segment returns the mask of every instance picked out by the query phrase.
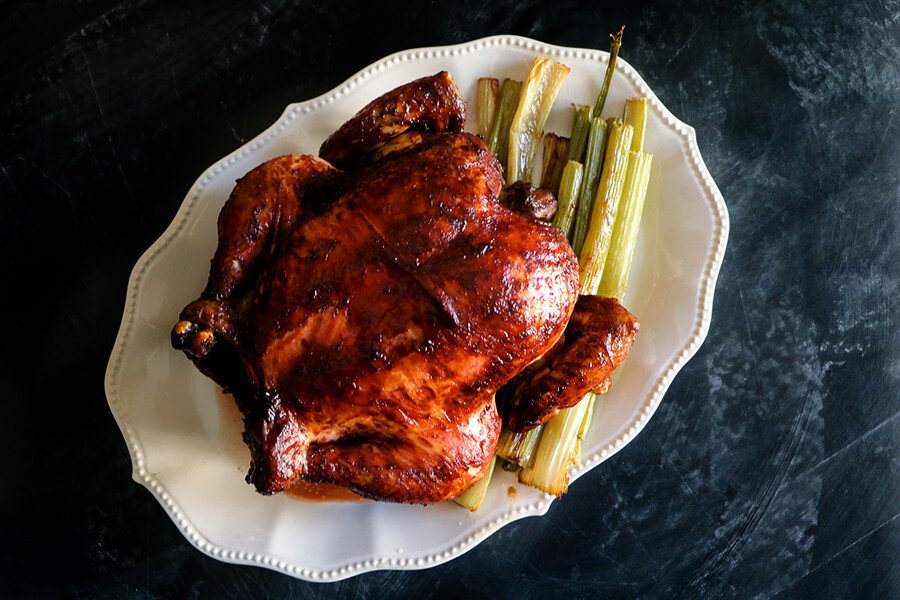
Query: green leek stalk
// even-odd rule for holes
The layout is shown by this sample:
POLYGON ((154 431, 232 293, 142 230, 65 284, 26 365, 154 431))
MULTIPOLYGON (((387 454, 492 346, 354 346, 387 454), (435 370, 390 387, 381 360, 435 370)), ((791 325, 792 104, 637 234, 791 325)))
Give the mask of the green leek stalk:
POLYGON ((609 137, 605 153, 603 169, 592 210, 589 228, 582 248, 579 254, 580 276, 583 294, 595 294, 601 280, 609 249, 614 226, 627 172, 633 129, 630 125, 625 125, 621 119, 611 119, 609 126, 609 137))
POLYGON ((499 94, 499 81, 495 78, 482 77, 478 79, 476 89, 476 101, 479 132, 484 139, 488 139, 492 130, 494 119, 496 114, 497 102, 499 94))
POLYGON ((632 139, 631 150, 635 152, 643 152, 646 123, 647 103, 647 98, 627 98, 626 100, 623 121, 628 125, 632 125, 634 132, 632 139))
POLYGON ((488 146, 497 157, 502 165, 506 165, 509 143, 509 129, 517 108, 522 87, 521 82, 505 78, 501 86, 499 100, 490 136, 486 140, 488 146))
POLYGON ((581 163, 571 160, 566 165, 563 171, 560 183, 560 191, 558 197, 558 207, 553 222, 568 238, 574 224, 577 201, 583 184, 583 176, 584 170, 581 163))
POLYGON ((591 105, 573 105, 573 114, 572 129, 570 137, 569 156, 569 160, 583 162, 592 120, 593 113, 591 105))
POLYGON ((587 434, 592 418, 596 402, 599 398, 598 394, 590 393, 583 398, 581 402, 587 404, 585 413, 577 434, 575 446, 572 453, 571 464, 578 464, 580 461, 582 444, 587 434))
POLYGON ((621 202, 612 235, 606 266, 603 271, 597 293, 602 296, 613 297, 621 300, 624 295, 630 271, 646 194, 649 183, 652 161, 652 154, 631 151, 629 155, 628 165, 621 202))
POLYGON ((547 57, 538 56, 534 60, 520 97, 509 131, 507 163, 507 183, 511 184, 521 180, 530 183, 538 146, 543 135, 543 129, 562 84, 569 73, 570 68, 547 57))
POLYGON ((507 429, 502 429, 495 454, 506 462, 519 467, 530 467, 533 461, 534 452, 541 437, 542 428, 540 426, 524 432, 517 432, 507 429))
MULTIPOLYGON (((623 121, 627 125, 631 125, 634 129, 623 191, 606 262, 597 294, 622 300, 631 268, 634 250, 650 173, 652 155, 642 153, 646 124, 647 98, 626 98, 623 121)), ((580 463, 581 445, 591 421, 594 407, 600 396, 592 394, 582 401, 591 404, 584 419, 573 456, 573 463, 580 463)))
POLYGON ((611 40, 610 55, 600 93, 594 107, 593 114, 596 117, 600 117, 602 113, 607 97, 613 75, 615 71, 615 64, 622 42, 625 27, 623 25, 618 32, 610 35, 611 40))
POLYGON ((590 403, 582 401, 572 407, 562 410, 544 425, 544 431, 535 454, 532 467, 520 469, 518 477, 520 483, 537 488, 547 493, 559 496, 567 490, 568 482, 568 467, 571 463, 573 449, 590 403))
POLYGON ((569 239, 575 252, 579 254, 587 233, 592 210, 593 201, 602 169, 604 151, 606 143, 607 122, 599 118, 593 118, 591 124, 585 158, 585 173, 577 205, 574 229, 569 239))

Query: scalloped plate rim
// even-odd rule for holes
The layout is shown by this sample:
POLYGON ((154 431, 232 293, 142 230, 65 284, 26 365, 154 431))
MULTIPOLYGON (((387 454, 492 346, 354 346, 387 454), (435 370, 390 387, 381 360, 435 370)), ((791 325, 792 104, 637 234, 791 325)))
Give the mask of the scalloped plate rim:
MULTIPOLYGON (((554 497, 547 495, 529 505, 509 510, 443 552, 437 551, 424 557, 399 559, 384 556, 363 561, 351 561, 330 570, 319 570, 258 553, 248 553, 236 548, 228 548, 212 543, 189 522, 174 499, 144 466, 143 451, 124 415, 118 378, 122 356, 134 323, 143 275, 157 254, 179 234, 203 189, 221 171, 240 156, 262 148, 297 115, 330 103, 375 73, 400 62, 432 55, 448 55, 500 46, 511 46, 559 57, 575 56, 608 60, 609 53, 601 50, 559 46, 516 35, 496 35, 453 45, 416 48, 395 52, 365 67, 331 90, 312 99, 289 104, 276 121, 255 137, 209 167, 195 180, 168 227, 139 258, 129 276, 123 315, 105 374, 104 385, 110 409, 124 437, 133 465, 132 478, 151 492, 181 532, 198 550, 211 557, 224 562, 264 567, 301 579, 318 582, 336 581, 374 570, 395 569, 424 569, 446 562, 466 552, 508 523, 529 516, 539 516, 547 513, 554 497)), ((692 335, 671 364, 666 366, 638 415, 624 434, 606 447, 592 454, 570 473, 572 481, 615 454, 637 436, 654 414, 673 379, 704 342, 710 326, 715 285, 724 256, 730 225, 726 204, 700 154, 694 129, 676 117, 662 103, 634 68, 620 56, 615 67, 631 80, 649 100, 651 107, 658 111, 664 122, 686 145, 693 173, 699 179, 716 228, 711 252, 707 257, 701 284, 700 304, 692 335)))

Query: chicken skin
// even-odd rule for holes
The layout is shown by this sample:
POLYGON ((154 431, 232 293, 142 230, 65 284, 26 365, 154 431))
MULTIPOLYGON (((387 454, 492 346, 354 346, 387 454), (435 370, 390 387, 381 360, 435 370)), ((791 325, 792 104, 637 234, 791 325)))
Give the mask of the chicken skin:
MULTIPOLYGON (((493 456, 501 424, 494 397, 511 379, 520 391, 515 402, 523 424, 535 423, 558 400, 538 384, 514 378, 553 349, 557 362, 576 372, 592 335, 572 335, 575 352, 559 342, 575 310, 581 331, 589 331, 596 306, 578 312, 578 264, 562 232, 530 214, 507 209, 497 201, 503 184, 502 167, 480 138, 461 132, 466 108, 448 74, 441 73, 395 89, 366 107, 323 144, 320 157, 287 155, 264 163, 240 179, 219 216, 219 242, 202 297, 184 307, 171 339, 205 373, 231 392, 244 416, 246 441, 252 454, 248 480, 263 494, 279 492, 299 480, 342 485, 372 499, 426 504, 458 496, 483 476, 493 456), (544 409, 531 409, 531 395, 544 409)), ((607 376, 589 368, 577 387, 594 386, 607 376)))
POLYGON ((580 296, 560 344, 543 356, 541 360, 517 376, 507 385, 510 403, 506 411, 506 424, 514 431, 525 431, 546 422, 562 409, 574 406, 591 390, 604 394, 609 387, 610 375, 623 361, 631 347, 639 327, 637 319, 621 306, 616 299, 598 296, 580 296))

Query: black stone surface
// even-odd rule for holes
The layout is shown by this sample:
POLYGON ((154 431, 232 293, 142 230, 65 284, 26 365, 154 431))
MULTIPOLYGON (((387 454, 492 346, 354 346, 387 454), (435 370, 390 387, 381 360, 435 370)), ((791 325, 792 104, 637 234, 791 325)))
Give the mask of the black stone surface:
POLYGON ((345 4, 322 2, 85 2, 0 3, 0 249, 4 338, 0 370, 0 596, 96 598, 427 597, 701 597, 900 598, 900 400, 900 118, 900 4, 896 2, 658 2, 408 2, 345 4), (370 573, 336 584, 310 584, 263 569, 224 564, 206 557, 189 545, 149 493, 131 481, 129 456, 103 396, 103 372, 121 317, 128 274, 137 257, 163 232, 198 173, 273 122, 287 104, 324 93, 362 67, 395 50, 460 42, 496 33, 516 33, 560 45, 607 48, 607 33, 623 22, 628 25, 624 54, 677 116, 696 127, 701 151, 729 206, 732 227, 708 341, 675 381, 648 428, 625 450, 586 476, 546 516, 515 522, 457 560, 427 571, 370 573))

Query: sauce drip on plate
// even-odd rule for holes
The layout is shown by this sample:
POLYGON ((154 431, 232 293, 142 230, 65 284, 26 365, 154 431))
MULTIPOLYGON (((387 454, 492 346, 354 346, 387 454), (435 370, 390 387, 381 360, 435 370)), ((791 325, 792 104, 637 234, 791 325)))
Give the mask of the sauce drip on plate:
POLYGON ((297 499, 310 502, 356 502, 365 501, 366 499, 343 487, 331 484, 318 484, 304 481, 300 481, 284 491, 285 494, 297 499))

